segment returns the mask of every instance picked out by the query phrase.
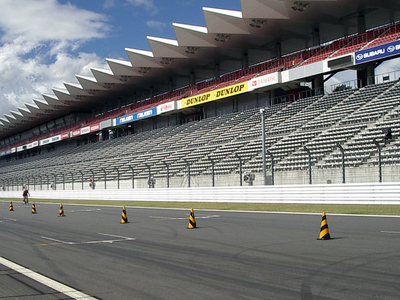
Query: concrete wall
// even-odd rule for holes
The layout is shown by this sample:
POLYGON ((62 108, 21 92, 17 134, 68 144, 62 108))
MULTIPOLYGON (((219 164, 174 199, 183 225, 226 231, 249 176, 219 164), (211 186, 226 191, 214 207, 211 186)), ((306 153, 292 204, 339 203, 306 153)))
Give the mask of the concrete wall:
MULTIPOLYGON (((213 187, 171 188, 156 188, 152 189, 146 188, 124 189, 67 190, 56 190, 30 191, 31 195, 31 203, 36 199, 55 199, 59 201, 66 199, 107 200, 146 201, 213 202, 270 203, 301 203, 344 204, 400 204, 400 182, 392 183, 350 184, 330 184, 257 186, 213 187)), ((22 199, 22 191, 0 191, 0 198, 11 198, 22 199)))

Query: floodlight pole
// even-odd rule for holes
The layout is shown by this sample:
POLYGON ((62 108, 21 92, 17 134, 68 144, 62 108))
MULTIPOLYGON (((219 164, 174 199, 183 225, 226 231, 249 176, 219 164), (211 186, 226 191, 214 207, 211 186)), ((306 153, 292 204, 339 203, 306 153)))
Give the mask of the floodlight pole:
POLYGON ((260 109, 261 119, 262 137, 262 163, 263 181, 263 185, 265 185, 267 184, 266 167, 266 158, 265 139, 265 109, 263 108, 260 109))
POLYGON ((167 171, 167 188, 171 187, 170 186, 169 179, 169 165, 165 162, 163 162, 166 167, 167 171))
POLYGON ((241 187, 243 183, 242 180, 243 180, 242 177, 242 161, 240 156, 236 153, 235 152, 235 156, 238 158, 239 162, 239 169, 240 181, 240 185, 241 187))
POLYGON ((81 173, 81 178, 82 190, 84 190, 84 177, 83 179, 84 176, 82 171, 78 171, 78 173, 81 173))
POLYGON ((270 150, 265 151, 270 155, 271 159, 271 185, 274 185, 274 157, 272 153, 271 154, 270 150))
POLYGON ((373 142, 376 146, 378 150, 378 166, 379 178, 379 182, 382 182, 382 174, 381 157, 381 147, 378 141, 377 141, 374 137, 373 142))
POLYGON ((132 189, 134 189, 134 171, 133 167, 129 165, 128 167, 131 169, 132 175, 132 189))
POLYGON ((74 189, 74 177, 72 172, 70 172, 71 176, 71 185, 73 191, 74 189))
POLYGON ((212 167, 212 187, 215 187, 215 165, 214 160, 210 157, 207 158, 211 161, 212 167))
POLYGON ((312 175, 311 160, 311 153, 309 149, 305 146, 304 145, 304 150, 307 152, 308 156, 309 173, 309 184, 312 184, 312 175))
POLYGON ((117 188, 120 189, 120 174, 119 170, 117 166, 114 167, 114 168, 117 172, 117 188))
POLYGON ((191 187, 190 176, 191 178, 190 173, 190 162, 185 159, 186 160, 184 160, 187 165, 188 179, 188 186, 189 188, 191 187))
POLYGON ((341 152, 342 156, 342 182, 344 185, 345 181, 345 157, 344 148, 339 144, 341 143, 337 143, 337 145, 339 148, 341 152))
POLYGON ((144 165, 148 168, 148 185, 150 189, 151 187, 150 183, 151 177, 151 166, 147 164, 144 165))
POLYGON ((56 188, 57 184, 56 181, 57 183, 57 175, 55 174, 53 174, 54 178, 54 190, 58 189, 56 188))

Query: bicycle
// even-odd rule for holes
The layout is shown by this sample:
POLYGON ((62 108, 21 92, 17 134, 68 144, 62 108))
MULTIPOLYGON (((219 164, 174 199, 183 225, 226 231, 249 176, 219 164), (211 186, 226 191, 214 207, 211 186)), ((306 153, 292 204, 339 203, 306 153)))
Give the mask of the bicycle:
POLYGON ((29 207, 29 201, 28 194, 25 194, 24 192, 23 197, 23 205, 28 205, 29 207))

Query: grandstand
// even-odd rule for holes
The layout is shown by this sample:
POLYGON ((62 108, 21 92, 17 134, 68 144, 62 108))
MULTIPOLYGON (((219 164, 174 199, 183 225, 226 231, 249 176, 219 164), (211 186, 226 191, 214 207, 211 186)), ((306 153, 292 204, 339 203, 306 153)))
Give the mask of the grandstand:
POLYGON ((400 168, 399 73, 375 74, 374 70, 381 62, 400 56, 400 25, 395 18, 400 15, 395 1, 380 3, 373 1, 358 6, 358 1, 271 1, 243 1, 241 12, 203 8, 207 27, 173 24, 178 41, 147 37, 153 52, 126 48, 129 61, 107 59, 110 70, 92 69, 93 77, 77 75, 78 83, 65 83, 63 88, 53 88, 54 95, 48 95, 0 118, 0 188, 8 191, 21 190, 22 186, 29 186, 31 190, 53 190, 205 186, 222 186, 276 184, 343 183, 399 181, 400 168), (342 70, 357 70, 355 86, 343 83, 332 91, 327 91, 324 82, 342 70), (255 175, 254 183, 243 179, 250 173, 255 175), (265 126, 261 124, 260 108, 264 109, 265 126), (261 139, 265 127, 265 140, 261 139), (261 149, 265 142, 266 153, 261 149))

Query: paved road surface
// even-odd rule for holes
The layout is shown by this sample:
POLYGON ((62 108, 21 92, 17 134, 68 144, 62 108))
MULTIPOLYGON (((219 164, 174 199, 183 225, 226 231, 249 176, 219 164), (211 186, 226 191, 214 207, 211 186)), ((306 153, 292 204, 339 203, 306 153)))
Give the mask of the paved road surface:
MULTIPOLYGON (((369 299, 400 299, 400 218, 390 217, 337 216, 326 213, 332 240, 317 241, 321 222, 321 215, 286 214, 202 211, 193 206, 198 229, 187 229, 190 208, 182 210, 127 208, 128 224, 120 224, 122 207, 98 207, 71 205, 64 205, 65 217, 58 217, 59 204, 36 204, 37 214, 31 214, 31 208, 14 202, 14 211, 8 211, 9 203, 0 202, 0 257, 13 262, 47 278, 97 299, 214 299, 369 299)), ((0 264, 0 299, 72 299, 66 295, 0 264)))

